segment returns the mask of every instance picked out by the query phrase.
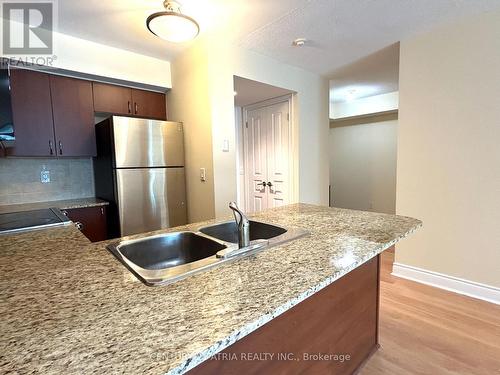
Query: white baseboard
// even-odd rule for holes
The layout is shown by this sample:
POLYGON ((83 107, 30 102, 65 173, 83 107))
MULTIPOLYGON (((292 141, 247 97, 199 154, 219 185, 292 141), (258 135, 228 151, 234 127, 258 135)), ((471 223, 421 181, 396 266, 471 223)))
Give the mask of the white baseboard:
POLYGON ((419 268, 398 263, 394 263, 392 275, 417 282, 464 295, 500 305, 500 288, 495 287, 458 278, 419 268))

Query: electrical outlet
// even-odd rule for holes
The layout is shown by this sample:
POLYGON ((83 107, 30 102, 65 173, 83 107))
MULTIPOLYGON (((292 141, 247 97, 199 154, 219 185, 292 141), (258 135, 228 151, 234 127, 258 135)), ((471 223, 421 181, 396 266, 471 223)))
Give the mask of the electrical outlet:
POLYGON ((40 171, 40 182, 46 184, 51 182, 50 177, 50 171, 45 169, 42 169, 41 173, 40 171))

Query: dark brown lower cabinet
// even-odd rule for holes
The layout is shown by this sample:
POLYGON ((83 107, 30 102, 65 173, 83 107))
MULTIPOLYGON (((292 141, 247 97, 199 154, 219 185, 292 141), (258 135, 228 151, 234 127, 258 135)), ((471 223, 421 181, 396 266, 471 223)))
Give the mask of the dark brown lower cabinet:
POLYGON ((106 206, 99 206, 97 207, 91 207, 79 208, 63 210, 63 211, 79 228, 85 236, 93 242, 103 241, 107 239, 107 223, 106 206))
POLYGON ((188 372, 189 375, 212 374, 329 374, 342 375, 353 374, 378 347, 379 258, 376 257, 295 306, 188 372))

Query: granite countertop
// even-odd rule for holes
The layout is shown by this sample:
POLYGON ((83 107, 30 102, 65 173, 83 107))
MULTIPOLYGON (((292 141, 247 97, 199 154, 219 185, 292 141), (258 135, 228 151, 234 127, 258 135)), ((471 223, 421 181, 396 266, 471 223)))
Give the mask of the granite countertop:
POLYGON ((70 209, 92 207, 108 205, 109 203, 107 201, 92 197, 84 198, 64 200, 41 202, 22 204, 0 205, 0 214, 6 213, 26 211, 55 207, 61 209, 70 209))
MULTIPOLYGON (((378 254, 420 226, 420 221, 406 217, 299 204, 295 204, 252 215, 255 219, 288 227, 299 227, 310 231, 311 235, 214 268, 169 285, 149 288, 136 279, 105 247, 110 241, 92 244, 73 226, 0 237, 1 348, 0 372, 95 373, 181 374, 197 365, 378 254)), ((179 227, 185 230, 195 230, 208 222, 179 227)))

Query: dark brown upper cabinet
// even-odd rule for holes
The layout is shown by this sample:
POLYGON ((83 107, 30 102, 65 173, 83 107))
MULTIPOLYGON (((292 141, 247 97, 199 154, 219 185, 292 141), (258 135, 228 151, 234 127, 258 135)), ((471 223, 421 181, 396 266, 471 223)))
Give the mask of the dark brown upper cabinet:
POLYGON ((118 115, 132 115, 132 91, 130 88, 102 83, 94 82, 93 84, 94 112, 117 114, 118 115))
POLYGON ((132 89, 132 98, 134 115, 136 116, 155 119, 166 120, 166 98, 165 94, 147 91, 142 90, 132 89))
POLYGON ((10 73, 11 96, 14 128, 16 140, 13 148, 8 148, 8 154, 14 156, 95 156, 96 152, 92 92, 91 82, 64 77, 51 75, 35 71, 19 69, 12 69, 10 73))
POLYGON ((14 147, 8 149, 8 154, 15 156, 55 156, 55 142, 50 89, 49 75, 44 73, 19 69, 12 69, 10 72, 10 78, 12 109, 13 121, 15 125, 15 135, 16 139, 14 147))
POLYGON ((95 112, 138 117, 166 120, 166 98, 165 94, 160 93, 128 88, 126 87, 94 82, 93 87, 94 108, 95 112))
POLYGON ((73 157, 82 156, 96 156, 96 147, 92 88, 92 83, 88 81, 59 76, 50 75, 50 86, 52 101, 52 107, 56 144, 55 151, 58 156, 69 156, 73 157))

